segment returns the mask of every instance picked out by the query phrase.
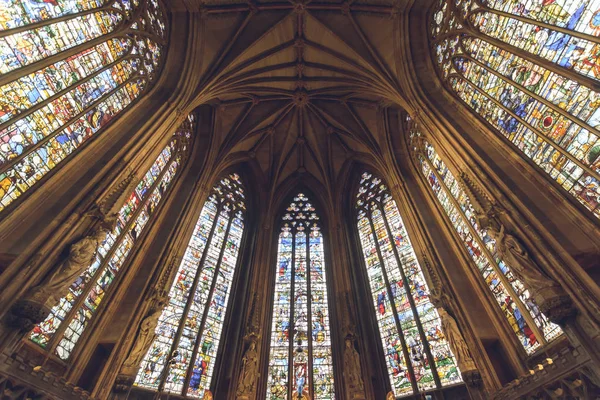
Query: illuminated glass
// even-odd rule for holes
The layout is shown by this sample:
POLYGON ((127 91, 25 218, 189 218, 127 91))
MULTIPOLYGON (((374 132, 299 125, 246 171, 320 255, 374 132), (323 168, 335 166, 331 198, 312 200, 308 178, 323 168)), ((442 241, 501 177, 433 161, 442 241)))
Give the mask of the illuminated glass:
POLYGON ((326 400, 335 398, 334 393, 333 366, 331 348, 331 340, 324 253, 324 240, 320 229, 319 218, 313 205, 304 194, 299 193, 293 200, 285 212, 279 237, 277 264, 275 270, 275 287, 266 398, 272 400, 285 400, 289 399, 304 400, 326 400))
POLYGON ((600 0, 564 0, 540 1, 526 0, 439 0, 434 10, 431 28, 435 60, 441 77, 454 93, 527 157, 533 161, 595 215, 600 218, 600 94, 597 90, 600 72, 600 0))
POLYGON ((429 291, 397 206, 385 184, 371 173, 365 172, 361 177, 356 201, 357 225, 373 302, 391 384, 396 396, 408 395, 420 391, 425 391, 462 382, 455 358, 444 336, 438 312, 429 299, 429 291))
POLYGON ((61 299, 44 321, 35 327, 29 337, 30 340, 64 360, 68 359, 81 336, 97 311, 111 284, 117 277, 127 257, 167 191, 187 154, 189 141, 194 124, 194 118, 191 114, 179 129, 138 184, 119 212, 115 228, 108 234, 106 239, 98 249, 94 262, 71 286, 67 295, 61 299))
POLYGON ((195 398, 203 398, 210 387, 225 318, 244 228, 244 216, 246 209, 245 193, 238 174, 230 174, 215 185, 204 205, 170 291, 168 304, 162 313, 155 331, 156 336, 142 362, 135 382, 137 386, 155 390, 161 388, 165 391, 195 398))
POLYGON ((512 273, 509 266, 495 252, 495 240, 488 235, 486 231, 478 227, 473 208, 468 198, 449 169, 436 152, 433 146, 423 138, 415 124, 409 120, 410 126, 411 147, 414 152, 422 174, 440 204, 477 267, 482 278, 488 286, 515 334, 528 354, 532 354, 542 346, 563 334, 560 327, 549 321, 539 309, 526 287, 512 273))
POLYGON ((166 42, 165 15, 157 0, 82 0, 23 1, 19 0, 0 0, 0 211, 14 201, 78 148, 101 130, 151 86, 159 70, 166 42))

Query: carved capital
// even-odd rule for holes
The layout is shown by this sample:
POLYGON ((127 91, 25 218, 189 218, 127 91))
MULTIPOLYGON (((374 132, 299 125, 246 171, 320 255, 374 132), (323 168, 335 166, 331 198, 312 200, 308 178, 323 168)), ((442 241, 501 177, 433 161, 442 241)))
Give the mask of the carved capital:
POLYGON ((559 325, 563 325, 567 321, 573 318, 577 315, 577 311, 570 297, 565 294, 559 294, 551 297, 542 302, 539 303, 540 311, 551 321, 559 325))
POLYGON ((481 375, 479 371, 475 369, 476 370, 465 371, 461 371, 461 375, 463 379, 463 380, 468 386, 476 388, 480 388, 482 386, 483 382, 481 375))
POLYGON ((43 321, 49 314, 51 310, 42 303, 37 302, 27 299, 22 299, 15 303, 5 317, 5 325, 15 330, 17 330, 22 334, 29 332, 37 324, 43 321))
POLYGON ((133 376, 128 376, 120 374, 116 377, 115 383, 113 387, 113 392, 116 393, 126 393, 129 391, 133 384, 135 380, 135 375, 133 376))

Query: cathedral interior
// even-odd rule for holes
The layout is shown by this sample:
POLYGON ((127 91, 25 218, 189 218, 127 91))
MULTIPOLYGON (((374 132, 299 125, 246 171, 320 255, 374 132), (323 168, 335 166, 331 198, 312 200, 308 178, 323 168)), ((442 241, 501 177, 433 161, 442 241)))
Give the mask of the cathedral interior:
POLYGON ((0 0, 0 400, 142 399, 295 400, 486 399, 600 399, 600 0, 0 0))

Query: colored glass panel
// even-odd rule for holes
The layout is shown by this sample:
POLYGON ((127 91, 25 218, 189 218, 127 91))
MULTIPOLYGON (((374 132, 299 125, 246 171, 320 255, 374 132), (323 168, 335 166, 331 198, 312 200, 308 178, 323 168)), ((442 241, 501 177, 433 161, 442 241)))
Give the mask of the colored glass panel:
POLYGON ((176 175, 181 163, 181 152, 187 150, 186 143, 193 128, 194 118, 190 115, 174 136, 173 140, 166 146, 138 184, 118 213, 116 225, 98 249, 94 261, 86 271, 74 282, 66 296, 61 299, 44 321, 35 327, 29 337, 33 342, 56 353, 63 360, 68 359, 73 349, 100 305, 109 287, 118 274, 132 248, 176 175))
POLYGON ((456 361, 442 332, 440 319, 436 309, 429 300, 429 291, 396 204, 392 198, 386 185, 378 178, 366 172, 361 177, 356 203, 357 211, 357 226, 376 315, 391 384, 396 396, 408 395, 414 392, 415 385, 419 391, 425 391, 448 385, 462 382, 456 361))
POLYGON ((100 9, 101 1, 87 1, 58 0, 50 2, 0 0, 0 128, 0 211, 19 197, 91 137, 101 130, 151 86, 161 62, 166 28, 162 9, 155 0, 131 3, 127 0, 117 0, 100 9), (129 17, 139 10, 137 19, 129 17))
POLYGON ((422 138, 415 125, 411 124, 411 139, 413 143, 413 150, 423 149, 417 156, 422 173, 466 248, 470 256, 476 264, 483 279, 488 286, 515 334, 528 354, 532 354, 544 344, 560 336, 562 332, 560 328, 548 320, 541 312, 525 286, 511 273, 510 268, 495 252, 495 241, 488 235, 486 231, 478 227, 473 209, 469 200, 448 168, 430 144, 422 138))
POLYGON ((231 174, 216 184, 204 205, 170 291, 169 302, 160 316, 155 332, 156 336, 140 366, 135 385, 155 390, 161 387, 166 391, 194 398, 203 398, 210 387, 221 337, 244 228, 245 196, 238 174, 231 174))
POLYGON ((266 398, 272 400, 284 400, 289 398, 288 393, 294 399, 334 399, 333 365, 331 349, 331 341, 323 237, 320 229, 319 218, 314 207, 306 196, 300 192, 293 200, 284 214, 279 240, 275 284, 266 398))
POLYGON ((455 94, 531 160, 595 215, 600 218, 600 95, 595 89, 600 78, 600 2, 559 0, 540 3, 532 0, 488 0, 479 5, 473 0, 449 1, 441 0, 433 13, 431 33, 433 38, 434 58, 439 68, 440 75, 455 94))

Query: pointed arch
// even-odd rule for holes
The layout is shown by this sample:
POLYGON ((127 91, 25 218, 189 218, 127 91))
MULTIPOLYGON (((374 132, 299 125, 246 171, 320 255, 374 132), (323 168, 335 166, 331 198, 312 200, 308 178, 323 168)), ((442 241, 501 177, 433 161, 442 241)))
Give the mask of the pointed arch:
POLYGON ((115 227, 98 249, 92 265, 73 283, 68 292, 52 310, 46 319, 34 328, 29 336, 30 340, 63 360, 67 360, 104 299, 113 281, 122 275, 121 271, 126 262, 128 256, 146 227, 151 220, 157 208, 163 200, 189 154, 191 136, 195 129, 195 116, 190 114, 139 182, 119 212, 115 227))
POLYGON ((324 240, 320 218, 314 205, 304 193, 300 192, 294 196, 285 209, 280 224, 273 305, 266 398, 272 400, 282 400, 290 398, 334 399, 335 394, 330 320, 324 240))
POLYGON ((87 0, 83 1, 65 0, 23 4, 18 0, 8 0, 0 13, 0 91, 2 95, 0 101, 0 212, 22 195, 53 169, 103 129, 152 86, 162 66, 167 38, 167 17, 159 0, 87 0))
POLYGON ((418 127, 408 116, 409 128, 409 147, 422 177, 446 215, 459 238, 477 267, 480 276, 488 287, 506 319, 527 354, 532 354, 562 334, 560 327, 548 320, 540 310, 525 285, 512 274, 510 267, 498 255, 495 250, 495 241, 483 230, 477 224, 473 207, 452 173, 435 149, 420 132, 418 127))
POLYGON ((231 172, 216 183, 203 207, 169 293, 169 302, 160 317, 155 332, 156 336, 142 362, 135 381, 136 386, 156 390, 163 390, 188 397, 203 398, 210 387, 233 281, 236 271, 240 246, 245 229, 246 195, 239 175, 231 172))
POLYGON ((495 132, 504 137, 595 215, 600 219, 600 94, 598 90, 600 78, 600 26, 597 21, 600 4, 594 1, 564 0, 540 3, 493 0, 484 2, 476 0, 459 1, 449 0, 438 0, 432 14, 431 29, 433 58, 441 78, 449 89, 479 116, 493 127, 495 132))
POLYGON ((371 172, 363 172, 358 183, 355 187, 354 210, 356 225, 380 336, 392 390, 397 397, 430 390, 463 382, 456 360, 444 336, 438 312, 429 299, 429 290, 395 201, 385 183, 371 172))

